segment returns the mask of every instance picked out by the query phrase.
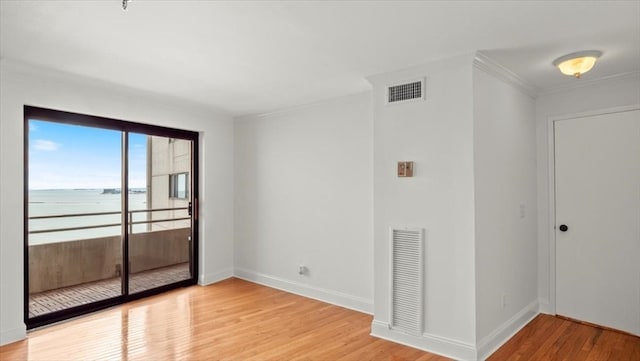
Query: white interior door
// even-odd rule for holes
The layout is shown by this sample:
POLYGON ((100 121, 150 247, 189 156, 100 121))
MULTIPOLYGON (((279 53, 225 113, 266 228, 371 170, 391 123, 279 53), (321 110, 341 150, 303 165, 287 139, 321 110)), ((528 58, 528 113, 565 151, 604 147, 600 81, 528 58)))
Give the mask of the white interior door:
POLYGON ((556 312, 560 315, 609 327, 640 335, 640 110, 627 111, 563 120, 554 122, 555 150, 556 225, 556 312))

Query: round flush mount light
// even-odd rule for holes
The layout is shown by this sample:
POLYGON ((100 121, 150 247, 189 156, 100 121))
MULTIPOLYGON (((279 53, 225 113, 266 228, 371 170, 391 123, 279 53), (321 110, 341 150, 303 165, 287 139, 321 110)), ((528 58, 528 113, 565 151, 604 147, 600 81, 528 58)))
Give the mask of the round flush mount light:
POLYGON ((559 69, 563 74, 579 78, 584 73, 592 69, 596 61, 602 54, 602 52, 597 50, 590 50, 586 51, 582 51, 573 53, 560 57, 553 61, 553 65, 559 68, 559 69))

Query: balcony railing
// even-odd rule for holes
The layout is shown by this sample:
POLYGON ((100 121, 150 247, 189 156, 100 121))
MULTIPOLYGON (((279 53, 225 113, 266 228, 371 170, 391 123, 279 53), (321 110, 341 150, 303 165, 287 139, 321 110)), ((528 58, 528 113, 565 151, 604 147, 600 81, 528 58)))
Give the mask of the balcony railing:
MULTIPOLYGON (((122 271, 122 238, 120 232, 113 234, 108 233, 91 235, 84 231, 84 235, 62 240, 46 239, 42 242, 29 242, 29 288, 31 293, 38 292, 119 277, 122 271)), ((191 263, 191 225, 187 221, 191 220, 189 207, 174 207, 143 210, 134 210, 127 212, 129 272, 133 274, 183 263, 191 263), (135 219, 137 214, 179 211, 179 214, 167 214, 158 219, 135 219), (156 227, 149 226, 142 230, 140 225, 162 223, 175 222, 156 227), (134 233, 134 226, 138 226, 138 230, 134 233)), ((54 233, 122 226, 122 222, 113 222, 96 220, 95 224, 81 224, 73 227, 48 225, 47 229, 29 229, 28 234, 46 238, 47 233, 54 233)), ((118 211, 104 212, 80 213, 29 217, 29 221, 85 217, 117 216, 123 213, 118 211)))
MULTIPOLYGON (((191 216, 170 218, 133 221, 133 214, 158 212, 165 211, 178 211, 182 210, 189 211, 191 207, 174 207, 172 208, 163 208, 144 210, 132 210, 128 212, 128 216, 129 232, 132 233, 134 225, 143 224, 148 224, 186 220, 190 220, 191 216)), ((82 230, 120 226, 123 224, 120 222, 118 223, 112 223, 82 226, 35 230, 29 230, 28 233, 33 234, 82 230)), ((123 212, 117 211, 113 211, 111 212, 98 212, 86 213, 64 214, 40 216, 30 216, 28 220, 36 220, 62 218, 79 217, 118 215, 123 212)))

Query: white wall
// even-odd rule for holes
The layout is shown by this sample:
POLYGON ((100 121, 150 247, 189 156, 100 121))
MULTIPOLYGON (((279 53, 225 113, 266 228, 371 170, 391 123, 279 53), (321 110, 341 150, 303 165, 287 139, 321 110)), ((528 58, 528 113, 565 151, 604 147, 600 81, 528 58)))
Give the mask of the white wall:
POLYGON ((630 75, 613 78, 596 82, 586 83, 580 87, 546 94, 539 96, 536 103, 536 133, 537 155, 538 241, 538 292, 542 312, 555 313, 555 293, 551 279, 554 275, 550 272, 554 265, 550 261, 552 250, 550 246, 550 239, 553 223, 550 219, 550 210, 549 191, 549 142, 549 119, 591 111, 640 104, 640 73, 630 74, 630 75))
POLYGON ((472 55, 430 63, 407 70, 372 77, 374 113, 374 264, 375 284, 373 334, 379 336, 458 358, 473 358, 475 353, 474 200, 472 69, 472 55), (410 337, 388 330, 389 316, 389 230, 391 226, 424 228, 426 232, 425 306, 424 313, 425 334, 421 337, 410 337), (386 86, 412 80, 426 76, 426 100, 386 105, 384 101, 386 86), (397 161, 414 161, 414 176, 410 178, 397 178, 396 173, 397 161))
POLYGON ((548 119, 552 117, 640 103, 640 74, 592 83, 575 89, 544 94, 535 101, 535 144, 533 139, 532 100, 518 90, 473 67, 471 55, 371 77, 374 91, 275 113, 232 120, 224 114, 189 104, 108 84, 2 61, 0 89, 0 322, 0 344, 24 337, 23 309, 23 194, 23 125, 22 106, 26 104, 199 131, 201 135, 201 256, 200 283, 209 283, 235 274, 241 277, 374 314, 373 334, 462 359, 473 359, 495 345, 489 342, 506 334, 509 324, 521 319, 536 298, 536 276, 542 311, 552 312, 549 265, 548 119), (389 226, 414 226, 426 229, 425 332, 420 338, 389 332, 388 232, 389 226), (419 77, 427 77, 427 100, 393 105, 383 104, 386 85, 419 77), (397 160, 415 161, 414 177, 401 179, 394 174, 397 160), (297 265, 303 263, 310 269, 308 275, 297 275, 297 265), (520 203, 525 205, 525 218, 520 218, 520 203), (506 307, 501 306, 503 293, 507 295, 506 307))
POLYGON ((474 100, 475 219, 476 285, 476 338, 481 352, 490 352, 510 335, 510 328, 521 326, 537 313, 536 163, 535 124, 535 100, 513 86, 482 70, 474 68, 473 76, 474 100), (508 334, 498 335, 504 330, 508 334), (503 308, 503 294, 506 298, 503 308))
POLYGON ((247 117, 235 121, 235 172, 236 188, 235 211, 235 263, 237 276, 296 293, 370 313, 373 299, 372 180, 372 148, 371 93, 360 94, 270 114, 247 117), (298 274, 298 264, 306 265, 308 273, 302 276, 298 274))
POLYGON ((200 132, 201 138, 200 161, 201 191, 200 214, 200 283, 208 283, 232 275, 233 259, 233 201, 233 120, 227 115, 195 105, 108 84, 9 62, 4 59, 0 61, 0 167, 1 180, 0 197, 0 345, 25 337, 25 326, 23 320, 23 141, 23 104, 103 116, 132 121, 185 129, 200 132))

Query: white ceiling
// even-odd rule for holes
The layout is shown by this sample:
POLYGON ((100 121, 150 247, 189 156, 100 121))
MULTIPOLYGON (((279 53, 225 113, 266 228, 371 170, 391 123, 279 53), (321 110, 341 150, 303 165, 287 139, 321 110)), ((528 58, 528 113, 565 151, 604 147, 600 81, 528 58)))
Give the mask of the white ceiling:
POLYGON ((236 1, 134 0, 126 12, 121 9, 121 0, 93 1, 22 1, 0 0, 0 56, 5 59, 29 63, 193 101, 222 109, 236 115, 260 113, 368 90, 367 76, 400 69, 425 62, 480 50, 540 90, 566 86, 581 81, 640 71, 640 1, 273 1, 236 1), (557 57, 571 52, 596 48, 604 53, 594 69, 580 80, 562 76, 550 64, 557 57))

